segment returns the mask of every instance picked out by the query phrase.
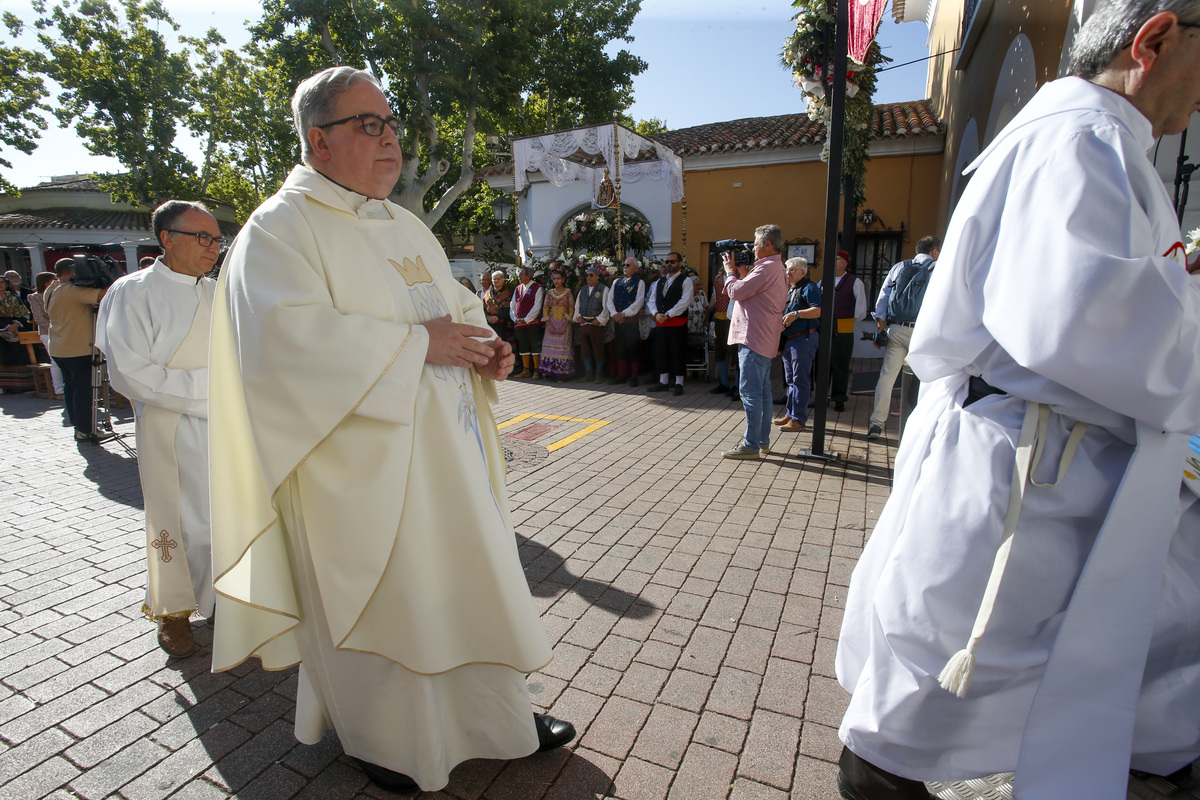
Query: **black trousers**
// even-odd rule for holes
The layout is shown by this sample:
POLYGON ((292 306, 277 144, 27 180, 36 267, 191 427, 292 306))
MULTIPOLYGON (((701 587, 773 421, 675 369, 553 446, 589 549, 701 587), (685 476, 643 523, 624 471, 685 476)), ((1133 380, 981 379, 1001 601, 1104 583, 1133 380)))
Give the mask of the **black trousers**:
POLYGON ((58 365, 63 377, 63 396, 68 418, 75 429, 84 433, 93 433, 92 408, 92 388, 91 384, 92 360, 91 356, 79 356, 77 357, 53 357, 53 361, 58 365))
POLYGON ((835 402, 846 402, 848 398, 848 388, 855 333, 835 333, 832 344, 831 365, 831 379, 830 398, 835 402))
POLYGON ((686 368, 685 364, 687 335, 687 325, 678 326, 657 326, 655 334, 655 365, 656 371, 660 376, 665 372, 668 376, 668 383, 674 383, 674 379, 685 375, 686 368))
POLYGON ((632 368, 633 374, 637 376, 640 357, 640 349, 641 345, 640 326, 635 316, 630 320, 615 324, 614 331, 614 345, 615 357, 618 363, 628 363, 632 368))

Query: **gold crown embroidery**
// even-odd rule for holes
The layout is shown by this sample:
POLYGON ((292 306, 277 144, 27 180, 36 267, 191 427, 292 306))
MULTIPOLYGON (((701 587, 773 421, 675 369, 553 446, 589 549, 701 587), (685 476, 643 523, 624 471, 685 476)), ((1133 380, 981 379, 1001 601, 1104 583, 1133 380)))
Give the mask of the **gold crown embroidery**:
POLYGON ((391 259, 388 260, 404 279, 407 285, 411 287, 415 284, 422 283, 432 283, 433 279, 423 263, 421 256, 417 256, 415 263, 406 256, 403 260, 403 264, 397 262, 391 259))

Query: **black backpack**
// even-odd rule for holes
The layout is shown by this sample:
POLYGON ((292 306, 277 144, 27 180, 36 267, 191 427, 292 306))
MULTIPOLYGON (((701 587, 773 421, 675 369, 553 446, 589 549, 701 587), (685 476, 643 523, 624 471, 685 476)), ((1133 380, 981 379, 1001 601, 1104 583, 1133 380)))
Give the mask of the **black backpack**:
POLYGON ((932 260, 918 264, 911 260, 906 260, 901 268, 889 297, 887 312, 887 322, 914 323, 921 307, 931 274, 937 262, 932 260))

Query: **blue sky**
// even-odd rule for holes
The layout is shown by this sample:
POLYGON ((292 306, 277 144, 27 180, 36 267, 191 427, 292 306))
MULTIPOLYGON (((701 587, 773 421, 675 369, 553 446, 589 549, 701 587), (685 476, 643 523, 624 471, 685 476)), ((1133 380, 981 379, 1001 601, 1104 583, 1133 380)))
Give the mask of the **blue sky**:
MULTIPOLYGON (((634 80, 635 100, 630 112, 636 119, 659 118, 672 129, 719 121, 804 111, 804 99, 779 61, 779 53, 792 28, 790 3, 785 0, 645 0, 631 31, 634 42, 619 44, 645 60, 649 68, 634 80)), ((53 119, 37 150, 30 156, 6 149, 5 154, 14 165, 3 174, 19 186, 32 186, 54 175, 120 169, 116 160, 90 156, 70 129, 61 129, 53 119)), ((244 22, 252 14, 257 19, 257 4, 243 0, 206 0, 200 11, 195 0, 165 0, 165 5, 185 33, 197 35, 215 26, 233 46, 247 39, 244 22)), ((896 64, 925 57, 927 32, 923 23, 894 24, 889 11, 885 14, 878 39, 885 52, 896 64)), ((924 97, 927 65, 923 62, 879 74, 876 102, 916 100, 924 97)), ((27 0, 0 0, 0 11, 11 11, 28 23, 35 17, 27 0)), ((198 149, 189 142, 180 142, 182 148, 195 155, 198 149)), ((36 44, 27 31, 23 41, 28 47, 36 44)))

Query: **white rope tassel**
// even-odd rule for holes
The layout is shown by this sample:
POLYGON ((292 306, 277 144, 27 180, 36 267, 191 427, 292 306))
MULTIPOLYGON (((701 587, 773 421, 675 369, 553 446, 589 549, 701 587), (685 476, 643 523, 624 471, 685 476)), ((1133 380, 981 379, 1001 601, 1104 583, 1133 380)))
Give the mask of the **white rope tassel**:
POLYGON ((959 697, 965 696, 975 665, 975 652, 990 619, 1011 548, 1012 537, 1016 527, 1031 466, 1034 445, 1039 428, 1043 428, 1049 415, 1048 406, 1028 402, 1017 448, 1009 502, 1001 540, 970 638, 965 648, 954 655, 939 674, 939 683, 943 688, 959 697))

